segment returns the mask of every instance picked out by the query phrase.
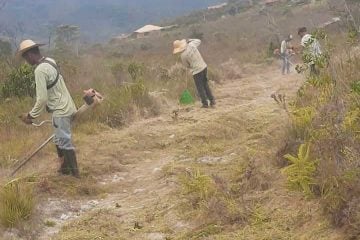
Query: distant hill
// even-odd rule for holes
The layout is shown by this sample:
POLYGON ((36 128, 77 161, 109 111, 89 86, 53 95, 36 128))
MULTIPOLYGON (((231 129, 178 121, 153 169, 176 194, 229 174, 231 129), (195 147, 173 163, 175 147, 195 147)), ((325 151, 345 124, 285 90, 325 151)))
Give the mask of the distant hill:
POLYGON ((83 38, 89 39, 91 41, 102 41, 124 32, 128 32, 147 23, 155 23, 167 19, 186 14, 192 11, 201 9, 213 4, 224 2, 220 0, 120 0, 38 0, 34 1, 24 0, 9 0, 6 6, 0 13, 0 23, 5 27, 9 29, 14 29, 18 28, 27 37, 42 38, 46 38, 50 29, 57 25, 66 24, 71 24, 80 26, 83 38))

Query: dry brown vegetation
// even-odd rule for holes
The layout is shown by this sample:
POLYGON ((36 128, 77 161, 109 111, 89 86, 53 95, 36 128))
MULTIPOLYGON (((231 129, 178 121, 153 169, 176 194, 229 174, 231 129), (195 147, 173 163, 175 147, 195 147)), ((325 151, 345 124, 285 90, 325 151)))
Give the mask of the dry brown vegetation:
MULTIPOLYGON (((36 172, 35 187, 37 205, 42 207, 36 210, 28 227, 21 230, 17 236, 28 239, 82 239, 329 239, 357 239, 359 235, 359 174, 358 169, 360 114, 358 103, 359 85, 358 81, 359 58, 357 54, 358 35, 353 36, 346 21, 327 30, 330 44, 321 43, 332 53, 329 67, 322 70, 322 77, 305 79, 301 75, 284 78, 274 66, 274 59, 268 54, 271 43, 278 44, 279 38, 291 33, 295 35, 297 27, 306 25, 312 28, 339 14, 345 14, 338 1, 321 1, 316 4, 293 8, 282 5, 265 11, 257 6, 239 15, 227 16, 216 21, 192 24, 167 32, 162 36, 91 47, 78 57, 58 52, 49 52, 60 64, 68 84, 79 105, 81 101, 80 93, 83 88, 94 87, 106 96, 104 103, 90 115, 84 117, 75 128, 75 142, 78 147, 82 181, 55 176, 56 162, 52 147, 45 149, 21 174, 26 176, 36 172), (210 79, 216 82, 214 86, 219 103, 219 108, 206 112, 189 107, 182 108, 177 105, 178 97, 186 87, 195 95, 192 78, 170 53, 173 39, 202 36, 203 42, 201 49, 210 67, 210 79), (291 101, 287 106, 288 113, 277 106, 269 96, 275 92, 285 93, 291 101), (61 221, 62 214, 69 218, 61 221), (175 109, 179 115, 172 115, 175 109)), ((15 116, 28 110, 32 102, 31 98, 20 99, 11 98, 0 102, 0 163, 2 179, 7 180, 6 174, 14 163, 51 132, 51 127, 39 129, 23 126, 15 116)), ((1 68, 0 77, 7 76, 11 68, 1 68)))

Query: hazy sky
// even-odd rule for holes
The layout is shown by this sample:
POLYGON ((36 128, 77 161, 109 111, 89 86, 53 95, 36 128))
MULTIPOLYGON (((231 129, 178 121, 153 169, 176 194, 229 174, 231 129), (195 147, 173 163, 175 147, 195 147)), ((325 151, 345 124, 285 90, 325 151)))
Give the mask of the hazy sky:
POLYGON ((186 14, 192 11, 202 9, 213 4, 226 1, 227 0, 9 0, 4 10, 0 14, 0 22, 12 30, 21 24, 26 36, 33 37, 39 36, 43 38, 47 35, 46 31, 49 26, 54 26, 64 24, 71 24, 80 26, 83 34, 92 39, 99 40, 103 40, 124 32, 128 32, 148 23, 156 23, 164 19, 167 19, 186 14))

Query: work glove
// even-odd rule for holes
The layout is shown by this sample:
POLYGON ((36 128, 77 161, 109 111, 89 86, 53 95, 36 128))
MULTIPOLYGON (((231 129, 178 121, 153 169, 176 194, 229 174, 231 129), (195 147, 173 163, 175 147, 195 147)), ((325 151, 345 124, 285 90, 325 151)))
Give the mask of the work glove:
POLYGON ((24 123, 29 125, 33 123, 32 119, 33 121, 33 119, 30 114, 26 113, 19 116, 19 117, 24 123))

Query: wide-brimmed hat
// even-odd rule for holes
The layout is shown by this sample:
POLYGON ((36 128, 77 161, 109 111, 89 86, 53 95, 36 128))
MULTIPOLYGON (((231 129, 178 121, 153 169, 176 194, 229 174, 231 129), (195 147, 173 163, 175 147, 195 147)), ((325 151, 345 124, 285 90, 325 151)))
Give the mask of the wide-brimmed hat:
POLYGON ((19 49, 17 53, 18 56, 22 56, 23 54, 31 49, 35 48, 36 47, 44 46, 46 44, 40 44, 36 43, 32 40, 28 40, 30 39, 26 40, 25 40, 20 43, 19 49))
POLYGON ((187 43, 186 39, 182 39, 184 40, 178 40, 174 41, 173 45, 174 51, 173 49, 173 54, 181 53, 182 52, 186 49, 187 45, 187 43))

